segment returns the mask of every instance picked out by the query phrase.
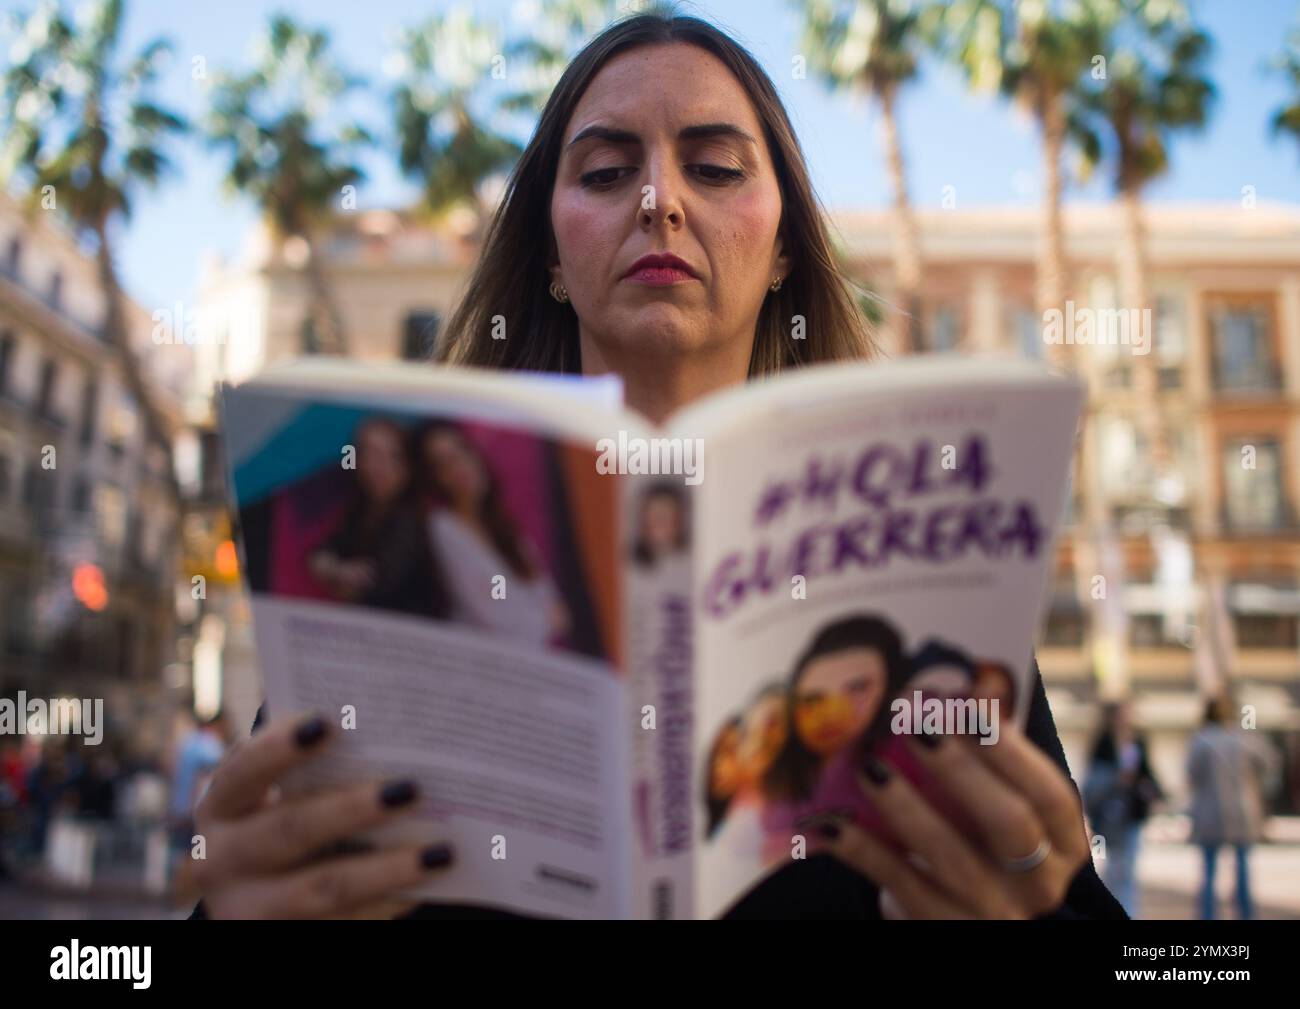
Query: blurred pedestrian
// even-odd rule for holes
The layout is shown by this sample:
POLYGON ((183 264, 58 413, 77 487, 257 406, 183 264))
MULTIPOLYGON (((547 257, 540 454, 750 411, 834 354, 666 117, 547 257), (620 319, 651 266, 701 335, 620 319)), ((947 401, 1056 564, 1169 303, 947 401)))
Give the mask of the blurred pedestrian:
POLYGON ((1267 741, 1251 732, 1235 729, 1231 724, 1226 699, 1216 697, 1207 702, 1203 726, 1191 740, 1187 766, 1191 795, 1192 841, 1201 847, 1204 863, 1204 879, 1201 894, 1201 918, 1214 919, 1216 907, 1214 884, 1218 853, 1221 846, 1232 845, 1236 859, 1236 897, 1240 919, 1248 919, 1254 915, 1249 876, 1250 847, 1262 838, 1265 814, 1264 795, 1279 765, 1279 758, 1267 741))
POLYGON ((1117 703, 1103 707, 1101 728, 1093 745, 1083 791, 1086 812, 1094 834, 1103 837, 1105 845, 1102 872, 1104 882, 1132 918, 1139 918, 1139 900, 1136 873, 1142 827, 1154 803, 1163 798, 1163 792, 1150 767, 1145 739, 1134 728, 1128 705, 1117 703))
POLYGON ((39 859, 44 853, 50 824, 63 802, 71 776, 70 765, 60 743, 52 741, 47 737, 28 773, 26 788, 31 814, 28 854, 39 859))
POLYGON ((195 830, 192 813, 212 774, 225 752, 229 739, 227 721, 223 712, 219 712, 186 733, 179 745, 174 759, 168 814, 171 841, 172 887, 181 899, 188 900, 193 887, 190 870, 190 851, 195 830))
POLYGON ((27 771, 19 741, 10 737, 0 741, 0 880, 16 875, 13 861, 17 856, 17 852, 11 850, 11 840, 20 837, 21 823, 27 796, 27 771))
POLYGON ((189 846, 193 811, 204 785, 225 752, 227 741, 226 719, 221 711, 189 731, 180 742, 174 764, 169 811, 174 830, 183 835, 183 846, 189 846))

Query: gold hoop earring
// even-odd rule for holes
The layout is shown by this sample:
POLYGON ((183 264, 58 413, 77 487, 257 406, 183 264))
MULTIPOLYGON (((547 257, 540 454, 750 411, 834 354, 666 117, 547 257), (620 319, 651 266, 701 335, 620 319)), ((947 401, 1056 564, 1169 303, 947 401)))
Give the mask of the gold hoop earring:
POLYGON ((552 281, 549 288, 550 294, 557 302, 564 303, 568 301, 568 294, 567 289, 556 281, 552 281))
POLYGON ((783 283, 784 278, 778 277, 769 286, 769 290, 773 292, 779 291, 783 283))

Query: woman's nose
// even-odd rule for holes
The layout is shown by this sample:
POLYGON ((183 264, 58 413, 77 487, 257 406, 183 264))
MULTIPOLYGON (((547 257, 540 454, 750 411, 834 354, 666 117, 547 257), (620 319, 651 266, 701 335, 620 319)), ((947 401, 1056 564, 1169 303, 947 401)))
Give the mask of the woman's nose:
POLYGON ((652 159, 649 163, 649 169, 646 179, 641 188, 641 201, 638 216, 642 227, 651 228, 661 221, 675 227, 680 227, 684 221, 684 210, 681 199, 683 182, 680 172, 670 159, 652 159))

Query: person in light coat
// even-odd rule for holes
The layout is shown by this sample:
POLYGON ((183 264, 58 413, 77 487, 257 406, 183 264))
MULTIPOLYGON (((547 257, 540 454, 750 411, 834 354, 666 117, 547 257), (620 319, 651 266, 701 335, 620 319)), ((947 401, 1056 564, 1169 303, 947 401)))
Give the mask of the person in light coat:
POLYGON ((1235 729, 1230 723, 1228 705, 1218 697, 1207 702, 1204 725, 1191 741, 1186 768, 1191 792, 1192 841, 1201 847, 1204 861, 1204 879, 1201 894, 1201 918, 1215 918, 1215 872, 1219 849, 1226 844, 1234 847, 1236 863, 1236 896, 1240 919, 1251 919, 1253 912, 1249 875, 1249 858, 1252 845, 1262 839, 1265 814, 1265 795, 1280 761, 1268 742, 1253 732, 1235 729))

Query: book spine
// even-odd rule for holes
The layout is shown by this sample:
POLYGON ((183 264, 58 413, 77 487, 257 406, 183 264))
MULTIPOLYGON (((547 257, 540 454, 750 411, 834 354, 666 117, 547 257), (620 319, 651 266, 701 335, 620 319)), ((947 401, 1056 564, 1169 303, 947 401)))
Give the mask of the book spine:
POLYGON ((692 760, 694 649, 694 616, 690 538, 694 488, 635 477, 626 481, 625 515, 629 517, 624 623, 628 646, 631 777, 633 880, 632 915, 639 918, 677 919, 694 917, 692 792, 695 777, 692 760), (676 520, 682 535, 665 538, 664 529, 676 520))

